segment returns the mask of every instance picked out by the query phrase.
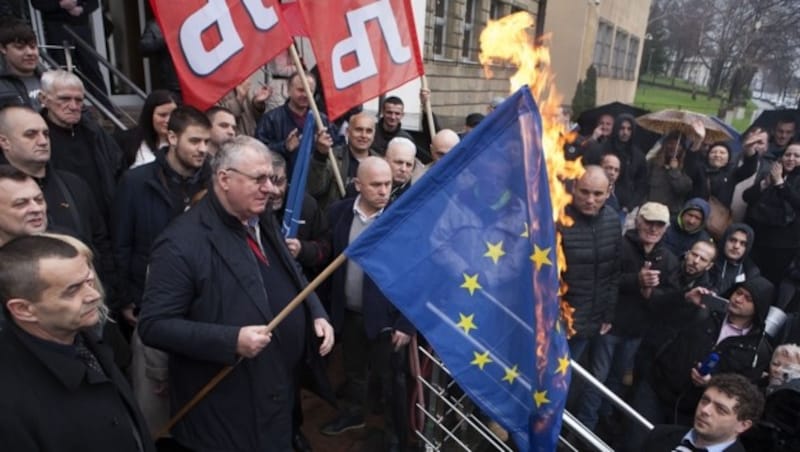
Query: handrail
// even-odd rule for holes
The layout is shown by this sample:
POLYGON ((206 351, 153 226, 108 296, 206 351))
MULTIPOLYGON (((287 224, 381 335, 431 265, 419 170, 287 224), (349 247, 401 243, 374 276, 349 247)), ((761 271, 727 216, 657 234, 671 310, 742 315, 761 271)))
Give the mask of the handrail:
POLYGON ((94 56, 95 59, 102 64, 129 86, 143 101, 148 95, 142 90, 131 80, 123 73, 115 67, 77 34, 68 25, 64 25, 63 28, 74 40, 82 49, 87 51, 94 56))
MULTIPOLYGON (((114 123, 116 127, 123 131, 128 130, 128 127, 94 96, 88 90, 84 90, 85 97, 89 99, 93 106, 100 111, 103 115, 114 123)), ((43 53, 39 55, 43 61, 48 65, 47 69, 59 67, 58 63, 47 53, 43 53)))

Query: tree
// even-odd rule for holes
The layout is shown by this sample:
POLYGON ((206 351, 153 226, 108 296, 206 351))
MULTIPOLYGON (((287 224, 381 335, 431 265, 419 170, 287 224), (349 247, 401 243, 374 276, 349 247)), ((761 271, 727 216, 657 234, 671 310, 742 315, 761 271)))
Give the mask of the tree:
POLYGON ((583 112, 596 106, 597 80, 597 72, 593 65, 587 69, 585 80, 579 80, 577 84, 575 94, 572 100, 571 106, 572 110, 572 119, 577 121, 577 117, 583 112))

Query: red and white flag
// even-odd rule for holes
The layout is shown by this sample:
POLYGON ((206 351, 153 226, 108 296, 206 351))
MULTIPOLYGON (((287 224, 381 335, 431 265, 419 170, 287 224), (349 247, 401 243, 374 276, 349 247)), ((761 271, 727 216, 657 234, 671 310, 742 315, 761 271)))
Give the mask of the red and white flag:
POLYGON ((410 0, 298 0, 317 62, 325 95, 329 119, 335 119, 355 106, 363 103, 422 75, 424 71, 410 0))
POLYGON ((282 11, 278 0, 151 0, 152 8, 161 28, 177 72, 185 102, 201 110, 208 108, 260 67, 290 45, 292 41, 289 30, 282 18, 282 11))

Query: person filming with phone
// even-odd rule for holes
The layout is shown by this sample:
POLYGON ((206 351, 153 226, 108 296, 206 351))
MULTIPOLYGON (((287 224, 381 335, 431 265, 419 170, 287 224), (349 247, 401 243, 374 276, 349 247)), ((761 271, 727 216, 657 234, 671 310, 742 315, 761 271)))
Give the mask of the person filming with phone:
MULTIPOLYGON (((704 310, 707 314, 690 323, 662 342, 651 358, 652 364, 642 372, 635 384, 632 407, 653 423, 673 423, 691 426, 695 407, 713 375, 719 373, 737 373, 755 383, 769 364, 771 353, 770 346, 764 335, 764 326, 775 288, 765 277, 757 276, 736 285, 728 300, 722 299, 705 287, 696 287, 685 293, 684 300, 698 310, 704 310)), ((641 427, 632 426, 631 450, 637 450, 645 433, 641 427)))

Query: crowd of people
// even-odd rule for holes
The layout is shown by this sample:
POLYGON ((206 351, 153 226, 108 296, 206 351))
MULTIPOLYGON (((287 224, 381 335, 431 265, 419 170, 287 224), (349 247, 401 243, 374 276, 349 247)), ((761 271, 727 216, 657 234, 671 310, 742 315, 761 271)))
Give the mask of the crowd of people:
MULTIPOLYGON (((14 19, 0 27, 0 149, 0 293, 3 305, 0 321, 0 437, 9 450, 74 451, 152 451, 158 435, 169 432, 172 450, 307 451, 300 392, 305 387, 338 407, 336 416, 320 428, 329 436, 364 427, 368 412, 383 412, 386 450, 413 451, 409 421, 409 357, 415 330, 355 262, 346 262, 296 309, 282 313, 303 288, 485 117, 481 111, 468 115, 461 134, 447 128, 424 140, 402 129, 404 100, 391 96, 383 100, 379 119, 359 111, 315 133, 298 236, 286 239, 280 232, 304 123, 314 94, 304 90, 303 75, 313 91, 317 80, 298 68, 275 70, 280 89, 245 83, 204 113, 181 102, 180 93, 155 89, 146 98, 136 128, 110 135, 85 106, 86 87, 78 76, 63 70, 40 71, 35 34, 28 24, 14 19), (232 370, 167 432, 161 430, 226 365, 232 370), (333 389, 326 357, 340 343, 345 383, 333 389)), ((772 129, 752 128, 742 138, 742 152, 735 153, 730 142, 707 143, 701 126, 692 137, 668 132, 653 151, 636 147, 637 122, 632 115, 603 116, 594 132, 578 139, 566 157, 581 158, 586 172, 572 182, 571 225, 558 225, 567 259, 565 300, 575 309, 570 349, 573 358, 658 427, 650 433, 607 401, 596 386, 575 384, 570 408, 582 423, 622 450, 763 450, 791 450, 797 447, 800 403, 784 409, 800 392, 800 317, 797 313, 800 278, 800 147, 793 118, 781 118, 772 129)), ((77 2, 62 1, 62 8, 72 15, 77 2)))

